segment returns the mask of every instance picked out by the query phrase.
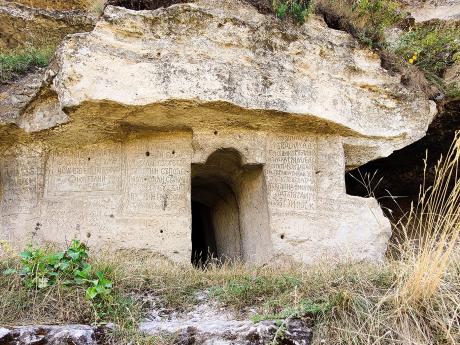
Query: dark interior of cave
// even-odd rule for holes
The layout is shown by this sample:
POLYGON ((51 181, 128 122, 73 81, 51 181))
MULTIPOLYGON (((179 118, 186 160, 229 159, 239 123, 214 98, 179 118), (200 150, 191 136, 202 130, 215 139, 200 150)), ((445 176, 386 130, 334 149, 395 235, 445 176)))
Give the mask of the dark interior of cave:
POLYGON ((217 257, 217 250, 215 241, 215 237, 212 219, 212 209, 209 207, 199 202, 192 201, 192 254, 191 261, 194 266, 200 267, 213 258, 217 257))
POLYGON ((447 154, 452 144, 456 131, 460 130, 460 117, 458 113, 460 108, 460 101, 455 101, 445 105, 430 126, 425 137, 410 145, 394 152, 388 157, 379 159, 368 163, 346 174, 346 189, 348 194, 364 197, 368 197, 368 190, 361 184, 363 178, 366 180, 375 174, 372 187, 378 186, 373 191, 374 195, 378 200, 388 218, 394 223, 404 218, 410 210, 411 203, 417 201, 420 189, 425 175, 425 187, 432 185, 435 174, 435 166, 439 159, 447 154), (425 157, 427 167, 425 172, 425 157))

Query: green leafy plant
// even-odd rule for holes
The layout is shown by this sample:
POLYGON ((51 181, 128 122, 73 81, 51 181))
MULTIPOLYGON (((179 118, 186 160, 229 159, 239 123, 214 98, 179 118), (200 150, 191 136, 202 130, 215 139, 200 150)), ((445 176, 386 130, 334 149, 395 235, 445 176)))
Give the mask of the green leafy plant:
POLYGON ((275 13, 278 18, 283 19, 289 15, 299 23, 304 23, 313 9, 313 0, 272 0, 272 7, 275 13))
POLYGON ((73 240, 70 245, 65 251, 48 253, 44 248, 30 246, 20 254, 21 260, 21 270, 8 269, 3 272, 4 275, 19 274, 22 278, 25 286, 29 289, 35 289, 39 290, 47 288, 54 285, 59 281, 66 286, 82 286, 86 287, 86 298, 90 300, 103 299, 110 295, 112 288, 112 282, 105 277, 103 272, 94 272, 93 268, 88 262, 88 247, 83 243, 77 240, 73 240))
POLYGON ((107 296, 110 295, 112 288, 112 282, 104 277, 104 274, 101 272, 97 272, 96 275, 97 275, 97 279, 93 279, 89 281, 91 285, 86 291, 86 298, 93 300, 97 298, 98 297, 102 297, 102 298, 107 296))

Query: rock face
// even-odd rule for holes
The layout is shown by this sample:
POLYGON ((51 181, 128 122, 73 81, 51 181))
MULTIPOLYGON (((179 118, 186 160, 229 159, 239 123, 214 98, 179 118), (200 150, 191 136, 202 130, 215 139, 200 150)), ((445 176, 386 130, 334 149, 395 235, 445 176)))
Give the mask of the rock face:
MULTIPOLYGON (((429 126, 426 136, 420 140, 395 152, 388 157, 382 158, 368 163, 360 167, 355 171, 351 171, 346 179, 347 193, 359 196, 368 195, 368 190, 352 176, 377 174, 374 182, 381 180, 378 186, 374 185, 373 194, 379 199, 381 204, 388 212, 394 223, 405 221, 411 210, 411 203, 417 204, 419 198, 420 186, 424 185, 426 189, 434 183, 436 165, 441 157, 445 157, 453 143, 456 131, 460 130, 460 97, 453 95, 443 95, 438 93, 438 114, 429 126), (397 197, 394 201, 389 194, 397 197)), ((430 1, 406 1, 407 8, 419 23, 414 27, 434 30, 438 27, 454 29, 460 27, 460 0, 432 0, 430 1)), ((460 86, 460 61, 456 61, 438 76, 446 85, 455 85, 460 86)), ((451 191, 453 186, 446 188, 447 196, 451 191)))
POLYGON ((417 22, 422 22, 434 19, 449 20, 460 20, 460 0, 432 0, 430 1, 408 1, 408 5, 405 9, 411 13, 411 14, 417 22))
MULTIPOLYGON (((85 11, 87 7, 83 5, 84 1, 56 1, 52 4, 48 1, 41 0, 41 1, 26 0, 18 1, 0 0, 0 49, 11 48, 21 48, 25 46, 51 46, 59 43, 66 34, 84 31, 88 31, 92 29, 96 20, 96 15, 85 11)), ((86 1, 87 5, 90 1, 86 1)))
POLYGON ((0 327, 0 343, 6 345, 32 345, 39 344, 60 345, 64 344, 85 345, 97 345, 95 332, 92 327, 83 325, 68 325, 66 326, 31 326, 17 327, 10 329, 0 327))
POLYGON ((390 153, 423 137, 435 113, 434 104, 402 86, 399 75, 393 76, 381 67, 379 57, 360 47, 349 34, 328 28, 320 18, 311 18, 306 25, 296 26, 262 14, 246 2, 201 0, 148 11, 137 11, 108 6, 93 32, 69 36, 60 47, 41 87, 25 106, 2 117, 0 131, 1 161, 1 229, 4 236, 15 242, 30 240, 30 236, 49 241, 62 242, 72 237, 89 238, 89 244, 119 248, 143 248, 152 250, 177 261, 200 261, 210 256, 256 262, 287 258, 308 263, 320 260, 344 258, 378 260, 383 257, 391 229, 376 200, 350 196, 345 193, 344 172, 390 153))

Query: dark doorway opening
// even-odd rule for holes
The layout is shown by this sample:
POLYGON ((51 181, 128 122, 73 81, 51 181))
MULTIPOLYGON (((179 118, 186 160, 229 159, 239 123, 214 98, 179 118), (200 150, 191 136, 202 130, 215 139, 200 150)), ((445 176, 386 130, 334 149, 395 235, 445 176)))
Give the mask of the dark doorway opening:
POLYGON ((203 265, 212 260, 224 261, 229 260, 239 259, 241 254, 241 239, 239 219, 239 210, 236 197, 231 186, 222 177, 203 174, 192 178, 192 262, 197 266, 203 265))
POLYGON ((199 202, 192 201, 192 264, 196 266, 201 266, 213 258, 217 257, 217 253, 212 217, 212 210, 207 206, 199 202))
POLYGON ((191 174, 192 224, 192 254, 191 261, 196 266, 202 266, 211 261, 220 263, 237 261, 252 262, 261 261, 270 255, 271 244, 268 219, 268 209, 266 201, 266 190, 263 175, 262 165, 243 164, 241 155, 235 149, 220 149, 211 154, 204 164, 192 164, 191 174))

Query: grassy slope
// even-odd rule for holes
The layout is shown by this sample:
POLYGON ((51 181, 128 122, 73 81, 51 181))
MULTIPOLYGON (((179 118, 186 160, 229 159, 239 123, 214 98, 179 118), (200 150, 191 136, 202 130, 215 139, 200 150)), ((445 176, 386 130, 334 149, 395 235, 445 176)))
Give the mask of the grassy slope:
POLYGON ((137 343, 168 343, 169 339, 144 337, 136 332, 136 327, 148 305, 143 302, 141 296, 151 294, 159 297, 166 308, 189 309, 195 302, 195 293, 208 288, 212 298, 243 314, 248 306, 257 308, 259 315, 258 319, 283 319, 293 314, 314 319, 316 324, 314 329, 315 341, 319 344, 323 339, 332 344, 408 344, 405 339, 417 339, 419 344, 453 344, 460 339, 459 321, 456 311, 460 304, 460 267, 456 260, 450 261, 438 287, 430 297, 412 301, 403 295, 404 285, 412 273, 414 261, 391 260, 381 265, 359 264, 328 265, 324 264, 313 267, 268 267, 260 269, 240 266, 213 267, 203 270, 173 265, 157 258, 146 256, 127 256, 120 260, 102 259, 95 265, 106 270, 114 283, 113 297, 98 315, 89 301, 84 299, 84 289, 67 288, 61 284, 43 291, 31 291, 23 287, 19 278, 0 277, 0 324, 57 323, 87 323, 107 321, 115 322, 119 327, 113 336, 117 343, 123 343, 129 339, 137 339, 137 343))

